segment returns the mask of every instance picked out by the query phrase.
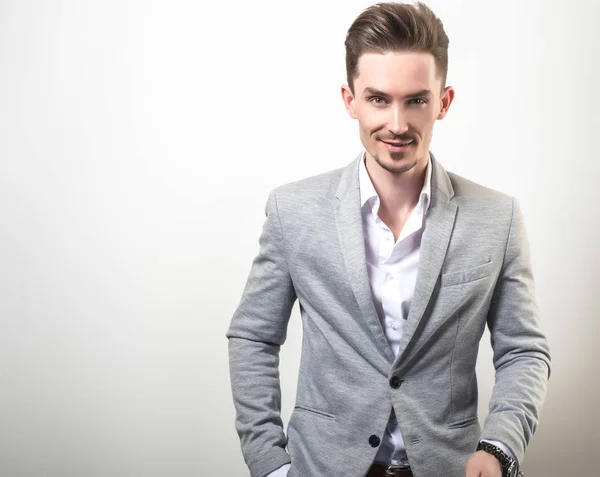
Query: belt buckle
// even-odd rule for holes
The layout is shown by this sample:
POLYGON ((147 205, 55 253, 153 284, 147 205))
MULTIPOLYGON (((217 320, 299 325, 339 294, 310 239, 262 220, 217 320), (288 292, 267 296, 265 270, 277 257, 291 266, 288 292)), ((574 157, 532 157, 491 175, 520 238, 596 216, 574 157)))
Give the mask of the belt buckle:
POLYGON ((407 465, 389 465, 386 471, 386 476, 390 476, 392 477, 396 475, 395 472, 396 470, 401 471, 409 470, 411 466, 407 465))

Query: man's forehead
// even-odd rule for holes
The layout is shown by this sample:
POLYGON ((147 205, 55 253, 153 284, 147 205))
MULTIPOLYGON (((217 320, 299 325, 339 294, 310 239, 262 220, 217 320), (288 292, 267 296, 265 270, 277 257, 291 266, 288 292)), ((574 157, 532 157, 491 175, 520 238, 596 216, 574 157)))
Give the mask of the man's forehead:
POLYGON ((394 96, 402 96, 414 94, 426 90, 433 91, 441 88, 441 79, 438 75, 433 55, 421 52, 399 51, 401 52, 371 53, 363 53, 359 59, 357 75, 355 79, 355 90, 362 95, 368 88, 394 96))
POLYGON ((419 51, 401 50, 393 51, 375 52, 369 51, 362 53, 358 59, 358 67, 371 68, 373 67, 386 68, 412 67, 410 69, 426 71, 435 67, 435 58, 431 53, 419 51))

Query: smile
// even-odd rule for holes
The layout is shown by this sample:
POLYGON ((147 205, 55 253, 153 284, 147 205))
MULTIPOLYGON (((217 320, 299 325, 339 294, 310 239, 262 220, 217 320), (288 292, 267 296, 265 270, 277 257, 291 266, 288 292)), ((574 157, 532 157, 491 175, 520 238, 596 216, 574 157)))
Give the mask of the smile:
POLYGON ((390 142, 382 141, 390 151, 395 152, 401 152, 403 151, 415 141, 413 140, 406 142, 393 142, 395 143, 390 142))
POLYGON ((405 146, 413 142, 413 140, 410 141, 401 143, 393 142, 391 142, 381 141, 384 142, 387 144, 395 146, 405 146))

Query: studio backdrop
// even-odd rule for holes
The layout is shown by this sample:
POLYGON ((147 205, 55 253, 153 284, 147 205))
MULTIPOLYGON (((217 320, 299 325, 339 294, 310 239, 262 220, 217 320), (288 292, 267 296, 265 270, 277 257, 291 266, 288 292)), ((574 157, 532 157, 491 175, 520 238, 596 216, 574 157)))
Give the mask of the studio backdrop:
MULTIPOLYGON (((208 477, 248 475, 239 447, 229 382, 226 332, 256 253, 269 191, 280 184, 347 165, 361 150, 357 125, 344 110, 339 87, 345 82, 344 41, 347 28, 369 1, 250 2, 41 0, 0 0, 0 475, 4 477, 208 477)), ((598 291, 600 263, 600 167, 598 162, 600 39, 597 32, 600 4, 594 0, 484 0, 427 1, 443 22, 450 39, 448 83, 457 89, 448 117, 436 125, 432 150, 444 168, 516 197, 522 206, 530 242, 543 328, 549 338, 554 364, 545 409, 523 466, 527 477, 590 476, 598 474, 598 291)), ((294 309, 281 359, 284 422, 293 409, 301 339, 299 312, 294 309)), ((478 369, 481 421, 485 416, 494 378, 488 334, 482 341, 478 369)))

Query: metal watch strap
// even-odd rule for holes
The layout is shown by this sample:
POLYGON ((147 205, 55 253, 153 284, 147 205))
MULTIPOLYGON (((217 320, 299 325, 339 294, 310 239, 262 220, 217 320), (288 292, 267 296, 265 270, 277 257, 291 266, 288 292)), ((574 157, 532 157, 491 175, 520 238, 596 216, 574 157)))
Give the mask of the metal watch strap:
POLYGON ((519 471, 518 474, 514 472, 517 464, 515 460, 511 457, 499 447, 494 445, 487 442, 480 442, 477 447, 477 451, 484 451, 492 455, 498 459, 501 464, 503 472, 501 477, 523 477, 523 473, 519 471))

